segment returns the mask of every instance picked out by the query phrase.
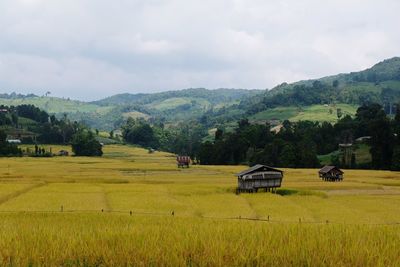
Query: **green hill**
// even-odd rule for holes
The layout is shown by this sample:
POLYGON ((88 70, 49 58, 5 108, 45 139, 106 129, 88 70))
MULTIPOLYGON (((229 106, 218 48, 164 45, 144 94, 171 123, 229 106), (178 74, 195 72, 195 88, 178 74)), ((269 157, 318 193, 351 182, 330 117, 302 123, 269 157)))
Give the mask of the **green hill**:
POLYGON ((298 106, 307 106, 319 104, 338 104, 361 105, 368 102, 375 102, 384 105, 386 110, 389 111, 394 103, 400 102, 400 58, 396 57, 379 63, 370 68, 363 71, 326 77, 320 79, 301 81, 290 84, 284 83, 274 88, 259 95, 245 99, 240 103, 239 108, 246 110, 246 114, 252 115, 279 107, 298 106))
POLYGON ((116 128, 120 125, 128 118, 161 119, 166 122, 174 122, 199 118, 206 112, 212 109, 218 110, 239 103, 242 98, 258 94, 263 91, 257 90, 225 89, 208 90, 206 89, 186 89, 179 91, 173 91, 150 94, 121 94, 112 96, 102 100, 91 102, 84 102, 80 101, 54 97, 40 97, 33 95, 26 96, 15 94, 8 95, 4 94, 0 95, 0 105, 15 106, 23 104, 31 104, 43 110, 60 118, 67 114, 70 120, 83 122, 91 127, 107 131, 116 128))
POLYGON ((100 127, 106 126, 109 129, 119 124, 123 119, 127 119, 128 117, 161 120, 164 122, 174 124, 180 121, 199 119, 205 114, 213 110, 223 110, 227 107, 235 106, 244 98, 257 95, 263 91, 259 90, 229 89, 220 89, 210 90, 202 88, 192 89, 194 88, 177 91, 172 91, 149 94, 120 94, 109 97, 102 100, 91 102, 91 104, 105 108, 110 106, 114 107, 106 114, 99 118, 90 114, 81 114, 83 120, 93 126, 100 127), (101 123, 97 122, 101 119, 101 123))
POLYGON ((335 82, 337 88, 342 88, 351 87, 355 89, 359 87, 364 89, 367 88, 373 91, 376 90, 388 87, 393 87, 399 89, 400 81, 400 57, 396 57, 384 60, 365 70, 357 72, 353 72, 345 74, 341 74, 329 76, 318 79, 300 81, 290 84, 284 83, 275 87, 268 92, 268 95, 273 95, 293 90, 295 86, 302 85, 311 86, 316 81, 326 84, 332 84, 335 82))
POLYGON ((188 89, 148 94, 131 94, 127 93, 123 94, 119 94, 97 101, 91 102, 94 104, 103 106, 114 105, 127 105, 125 104, 134 105, 132 104, 148 105, 154 103, 161 102, 173 98, 180 98, 203 99, 208 101, 214 105, 222 103, 235 101, 240 100, 247 96, 260 94, 261 90, 230 89, 218 89, 212 90, 201 88, 192 88, 188 89))

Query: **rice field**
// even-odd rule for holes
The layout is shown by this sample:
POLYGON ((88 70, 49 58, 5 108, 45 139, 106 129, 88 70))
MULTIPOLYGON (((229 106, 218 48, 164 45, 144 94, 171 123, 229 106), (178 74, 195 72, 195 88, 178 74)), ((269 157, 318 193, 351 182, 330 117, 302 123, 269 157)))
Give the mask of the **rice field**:
MULTIPOLYGON (((400 173, 384 171, 369 171, 347 170, 343 182, 324 182, 318 179, 317 169, 285 169, 283 187, 279 193, 235 194, 236 174, 246 166, 192 166, 188 169, 177 169, 174 155, 162 152, 150 154, 145 150, 129 146, 105 145, 103 158, 67 157, 41 158, 0 158, 0 266, 150 266, 243 266, 398 266, 400 259, 400 173)), ((52 146, 53 152, 65 147, 52 146)))

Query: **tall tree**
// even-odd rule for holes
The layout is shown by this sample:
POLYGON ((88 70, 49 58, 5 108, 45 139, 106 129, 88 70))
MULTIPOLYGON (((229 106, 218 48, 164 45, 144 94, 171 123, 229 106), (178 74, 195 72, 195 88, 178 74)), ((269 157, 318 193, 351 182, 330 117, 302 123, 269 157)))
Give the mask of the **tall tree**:
POLYGON ((94 135, 91 131, 87 131, 81 130, 74 135, 71 143, 72 147, 72 151, 74 152, 76 156, 102 156, 103 152, 102 151, 102 146, 96 139, 94 135))
POLYGON ((375 119, 370 122, 369 128, 371 135, 371 141, 370 139, 371 147, 370 151, 372 158, 372 164, 374 168, 379 169, 389 169, 391 166, 393 151, 394 137, 390 122, 388 118, 384 117, 385 118, 379 118, 375 119))

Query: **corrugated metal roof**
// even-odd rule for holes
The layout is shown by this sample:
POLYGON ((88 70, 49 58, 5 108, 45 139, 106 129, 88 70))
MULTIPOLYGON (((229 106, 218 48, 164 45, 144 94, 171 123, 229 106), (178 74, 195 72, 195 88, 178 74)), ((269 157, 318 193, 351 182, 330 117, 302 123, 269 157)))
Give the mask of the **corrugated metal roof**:
POLYGON ((327 165, 328 166, 324 166, 322 169, 321 168, 319 172, 322 173, 327 173, 334 169, 337 169, 338 171, 343 173, 340 169, 335 166, 331 166, 327 165))
POLYGON ((280 173, 284 172, 283 171, 264 165, 258 164, 253 166, 252 167, 237 174, 236 176, 242 176, 247 174, 250 173, 257 171, 257 170, 265 168, 269 170, 270 171, 282 172, 280 173))

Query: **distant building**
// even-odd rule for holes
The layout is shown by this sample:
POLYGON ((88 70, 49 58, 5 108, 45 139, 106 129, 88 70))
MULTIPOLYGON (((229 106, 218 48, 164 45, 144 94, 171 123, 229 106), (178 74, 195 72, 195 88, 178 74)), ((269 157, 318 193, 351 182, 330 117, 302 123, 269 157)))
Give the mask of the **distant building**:
POLYGON ((13 144, 21 144, 21 140, 19 139, 7 139, 7 142, 13 144))
POLYGON ((0 109, 0 113, 8 113, 8 110, 6 109, 0 109))
POLYGON ((254 166, 237 174, 238 180, 238 186, 237 191, 238 193, 243 192, 256 192, 260 189, 264 189, 268 192, 276 190, 276 188, 281 187, 283 176, 283 171, 267 166, 258 164, 254 166))
POLYGON ((334 166, 324 166, 319 172, 319 176, 322 180, 327 181, 342 181, 343 179, 344 172, 339 169, 338 167, 334 166))

